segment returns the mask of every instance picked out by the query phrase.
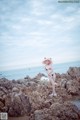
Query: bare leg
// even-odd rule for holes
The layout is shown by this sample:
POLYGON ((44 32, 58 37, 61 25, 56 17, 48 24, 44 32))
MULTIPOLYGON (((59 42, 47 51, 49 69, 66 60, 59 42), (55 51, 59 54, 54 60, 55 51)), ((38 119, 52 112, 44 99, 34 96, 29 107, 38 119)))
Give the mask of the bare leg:
POLYGON ((53 93, 53 96, 56 96, 57 95, 55 89, 55 82, 52 80, 51 80, 53 93))
POLYGON ((50 80, 52 87, 53 93, 52 91, 52 96, 57 96, 55 89, 55 78, 56 78, 54 73, 53 77, 50 78, 50 80))

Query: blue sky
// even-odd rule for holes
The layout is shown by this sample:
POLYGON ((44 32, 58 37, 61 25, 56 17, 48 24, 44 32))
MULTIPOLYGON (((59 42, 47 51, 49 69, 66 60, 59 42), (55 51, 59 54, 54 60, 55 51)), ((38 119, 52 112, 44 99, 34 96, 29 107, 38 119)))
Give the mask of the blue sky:
POLYGON ((80 3, 69 3, 71 4, 65 3, 60 3, 59 4, 57 0, 0 0, 0 70, 12 69, 13 68, 28 67, 42 65, 42 61, 44 57, 50 57, 53 59, 54 63, 60 63, 72 61, 80 60, 80 54, 79 56, 80 46, 80 3))

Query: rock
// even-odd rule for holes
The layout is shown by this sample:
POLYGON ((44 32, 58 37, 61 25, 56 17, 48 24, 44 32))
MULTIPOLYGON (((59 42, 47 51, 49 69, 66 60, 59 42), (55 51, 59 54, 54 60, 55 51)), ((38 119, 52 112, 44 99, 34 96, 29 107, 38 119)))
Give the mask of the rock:
POLYGON ((30 97, 30 102, 32 105, 32 111, 39 109, 41 109, 44 103, 44 96, 43 98, 41 93, 37 91, 34 91, 30 94, 29 99, 30 97))
POLYGON ((66 79, 67 80, 71 79, 71 76, 67 73, 65 74, 61 74, 61 79, 66 79))
POLYGON ((48 83, 50 83, 44 74, 39 73, 36 77, 32 79, 28 76, 27 75, 24 79, 14 80, 10 81, 4 78, 0 79, 0 112, 8 112, 9 116, 16 117, 25 116, 23 115, 29 116, 30 120, 69 120, 79 120, 80 118, 80 112, 78 108, 74 105, 67 101, 70 101, 76 98, 80 99, 80 81, 79 68, 75 68, 77 67, 69 69, 67 73, 61 75, 56 73, 56 81, 58 85, 56 87, 57 97, 51 97, 50 99, 49 95, 52 93, 52 86, 48 83))
MULTIPOLYGON (((10 102, 9 99, 7 99, 9 102, 6 101, 6 105, 8 108, 8 112, 9 116, 16 117, 20 116, 27 115, 30 113, 31 109, 31 105, 29 101, 29 98, 23 94, 16 94, 13 96, 14 97, 10 99, 10 102), (9 103, 9 104, 8 105, 8 103, 9 103)), ((11 95, 10 97, 12 97, 11 95)))
POLYGON ((61 79, 65 79, 66 78, 66 74, 62 73, 61 75, 61 79))
POLYGON ((80 112, 75 105, 74 105, 69 102, 67 102, 62 104, 58 103, 53 103, 50 108, 51 114, 51 116, 55 116, 53 117, 58 118, 58 120, 79 120, 80 118, 80 112))
POLYGON ((56 77, 57 79, 61 78, 61 75, 58 73, 56 73, 56 77))
POLYGON ((0 109, 4 107, 3 101, 2 103, 0 100, 0 109))
POLYGON ((23 87, 27 86, 26 87, 32 86, 36 86, 36 82, 32 79, 19 79, 21 80, 17 80, 17 82, 20 86, 21 84, 21 88, 23 85, 23 87))
POLYGON ((73 78, 75 78, 80 77, 80 67, 70 67, 68 71, 67 70, 68 75, 69 75, 73 78))
POLYGON ((17 116, 28 115, 31 110, 31 106, 28 96, 24 94, 21 90, 22 88, 21 89, 17 87, 13 87, 12 90, 7 90, 11 88, 7 86, 7 87, 4 85, 9 85, 9 84, 5 84, 7 83, 7 82, 10 83, 8 81, 5 83, 5 82, 2 81, 2 82, 1 86, 3 85, 3 87, 1 87, 0 88, 0 111, 3 112, 8 112, 9 116, 16 117, 17 116))
POLYGON ((40 77, 47 77, 42 73, 40 73, 36 75, 38 76, 34 77, 39 80, 42 78, 40 77))
POLYGON ((42 76, 39 82, 39 84, 47 85, 50 81, 49 78, 43 76, 43 78, 42 76))
POLYGON ((1 79, 0 80, 0 86, 1 86, 7 89, 7 90, 12 89, 13 86, 12 81, 10 81, 4 78, 3 78, 1 79))
POLYGON ((35 116, 35 120, 43 120, 44 119, 44 115, 42 110, 37 110, 34 112, 35 116))
POLYGON ((31 79, 28 75, 23 79, 31 80, 31 79))
POLYGON ((45 81, 49 82, 49 78, 47 77, 42 76, 40 80, 41 81, 45 81))
POLYGON ((42 110, 37 110, 34 112, 35 118, 35 120, 53 120, 49 114, 49 109, 45 108, 42 110))
POLYGON ((61 79, 61 87, 66 88, 67 79, 61 79))
POLYGON ((69 80, 68 82, 67 80, 66 87, 66 88, 68 92, 69 93, 73 95, 79 95, 80 94, 80 90, 78 89, 80 89, 80 85, 79 85, 78 81, 74 80, 69 80))
POLYGON ((72 104, 75 105, 80 111, 80 100, 75 100, 71 101, 72 104))
POLYGON ((12 92, 17 92, 18 94, 19 90, 17 87, 16 87, 13 87, 12 92))
POLYGON ((1 97, 9 92, 8 91, 6 88, 2 87, 0 87, 0 97, 1 97))
POLYGON ((66 102, 68 103, 59 104, 61 103, 53 103, 49 109, 45 108, 40 110, 36 110, 34 113, 35 117, 35 120, 79 120, 80 116, 80 112, 77 108, 76 106, 72 105, 73 104, 66 102))

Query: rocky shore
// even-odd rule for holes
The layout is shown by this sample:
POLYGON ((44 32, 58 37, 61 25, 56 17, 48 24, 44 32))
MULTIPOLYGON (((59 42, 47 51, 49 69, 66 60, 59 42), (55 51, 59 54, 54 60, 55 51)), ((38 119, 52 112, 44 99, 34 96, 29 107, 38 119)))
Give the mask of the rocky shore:
POLYGON ((80 67, 70 67, 68 71, 64 74, 62 74, 56 73, 56 81, 58 85, 57 84, 56 89, 58 96, 56 97, 49 97, 49 95, 52 91, 49 81, 44 74, 39 73, 36 77, 32 79, 28 76, 27 75, 24 79, 14 80, 11 81, 5 78, 0 79, 0 112, 8 112, 9 120, 16 120, 17 117, 17 120, 80 120, 80 104, 79 105, 76 105, 74 101, 79 101, 79 104, 80 102, 80 67))

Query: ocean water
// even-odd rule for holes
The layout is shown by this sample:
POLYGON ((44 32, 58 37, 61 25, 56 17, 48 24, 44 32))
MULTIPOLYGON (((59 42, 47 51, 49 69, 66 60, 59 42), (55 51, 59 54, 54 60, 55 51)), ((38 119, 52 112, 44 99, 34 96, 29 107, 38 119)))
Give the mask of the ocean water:
MULTIPOLYGON (((32 78, 34 77, 39 73, 44 73, 46 76, 46 71, 44 70, 44 66, 40 66, 42 67, 36 67, 28 68, 16 69, 14 70, 0 71, 0 78, 4 77, 10 80, 15 79, 15 80, 20 79, 22 79, 28 75, 32 78)), ((71 67, 80 67, 80 61, 75 61, 77 62, 71 62, 58 64, 54 64, 54 72, 62 74, 60 73, 66 73, 70 66, 71 67)))

